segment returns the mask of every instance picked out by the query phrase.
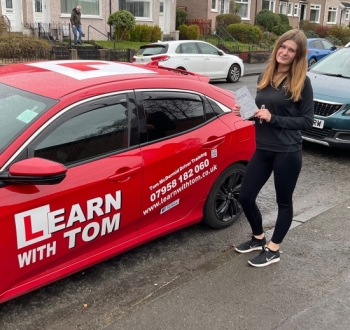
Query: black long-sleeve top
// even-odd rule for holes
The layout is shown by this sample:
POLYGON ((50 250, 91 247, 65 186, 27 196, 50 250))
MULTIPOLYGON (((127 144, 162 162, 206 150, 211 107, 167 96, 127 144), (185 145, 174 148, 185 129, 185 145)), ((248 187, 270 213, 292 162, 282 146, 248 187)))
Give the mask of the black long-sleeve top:
POLYGON ((313 102, 313 91, 309 77, 306 77, 300 100, 294 103, 290 98, 290 94, 286 95, 281 85, 277 90, 270 85, 265 88, 260 90, 258 89, 255 101, 259 109, 264 104, 266 109, 268 109, 272 115, 270 122, 263 121, 260 125, 258 118, 255 118, 256 136, 256 148, 264 150, 278 152, 292 152, 300 150, 302 146, 301 130, 306 130, 312 127, 314 115, 313 102))

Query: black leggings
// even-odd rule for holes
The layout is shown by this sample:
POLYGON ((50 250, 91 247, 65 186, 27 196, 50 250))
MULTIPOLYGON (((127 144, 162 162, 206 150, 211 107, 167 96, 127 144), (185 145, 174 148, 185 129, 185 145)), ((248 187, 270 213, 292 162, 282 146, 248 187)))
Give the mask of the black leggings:
POLYGON ((276 195, 276 199, 278 206, 278 214, 274 232, 271 241, 277 244, 281 243, 288 231, 292 222, 293 214, 293 207, 292 196, 302 165, 302 150, 290 153, 265 151, 257 149, 249 163, 243 179, 239 197, 239 201, 241 204, 252 229, 253 235, 259 235, 263 233, 262 220, 261 214, 256 204, 256 199, 260 191, 269 178, 272 172, 274 172, 274 180, 276 195))

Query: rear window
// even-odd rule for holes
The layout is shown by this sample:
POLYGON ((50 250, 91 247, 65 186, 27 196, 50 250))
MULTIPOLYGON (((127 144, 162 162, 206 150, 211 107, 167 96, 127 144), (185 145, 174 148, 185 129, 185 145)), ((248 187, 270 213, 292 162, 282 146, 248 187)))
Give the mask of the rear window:
POLYGON ((166 53, 167 49, 168 48, 164 45, 149 45, 145 46, 142 46, 138 51, 136 54, 136 56, 150 56, 155 55, 162 54, 166 53))

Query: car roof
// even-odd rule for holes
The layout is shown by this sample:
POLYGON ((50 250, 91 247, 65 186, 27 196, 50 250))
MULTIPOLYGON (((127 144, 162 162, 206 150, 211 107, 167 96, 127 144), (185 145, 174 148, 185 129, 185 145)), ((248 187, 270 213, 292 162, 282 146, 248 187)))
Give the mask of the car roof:
POLYGON ((209 78, 187 72, 186 76, 179 75, 179 70, 169 68, 159 67, 157 62, 151 62, 146 65, 121 62, 103 61, 71 60, 66 60, 62 61, 49 61, 14 64, 8 65, 0 68, 0 82, 20 89, 52 98, 57 99, 81 89, 112 82, 119 82, 128 80, 165 78, 163 76, 171 76, 171 79, 193 79, 208 82, 209 78))

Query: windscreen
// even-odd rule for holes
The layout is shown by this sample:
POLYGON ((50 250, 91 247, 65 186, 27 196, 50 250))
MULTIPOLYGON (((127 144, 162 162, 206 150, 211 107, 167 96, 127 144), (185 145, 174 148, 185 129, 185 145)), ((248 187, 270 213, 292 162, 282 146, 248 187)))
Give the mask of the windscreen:
POLYGON ((0 155, 7 147, 13 141, 28 127, 36 120, 48 109, 59 101, 47 98, 5 85, 0 83, 0 155))

